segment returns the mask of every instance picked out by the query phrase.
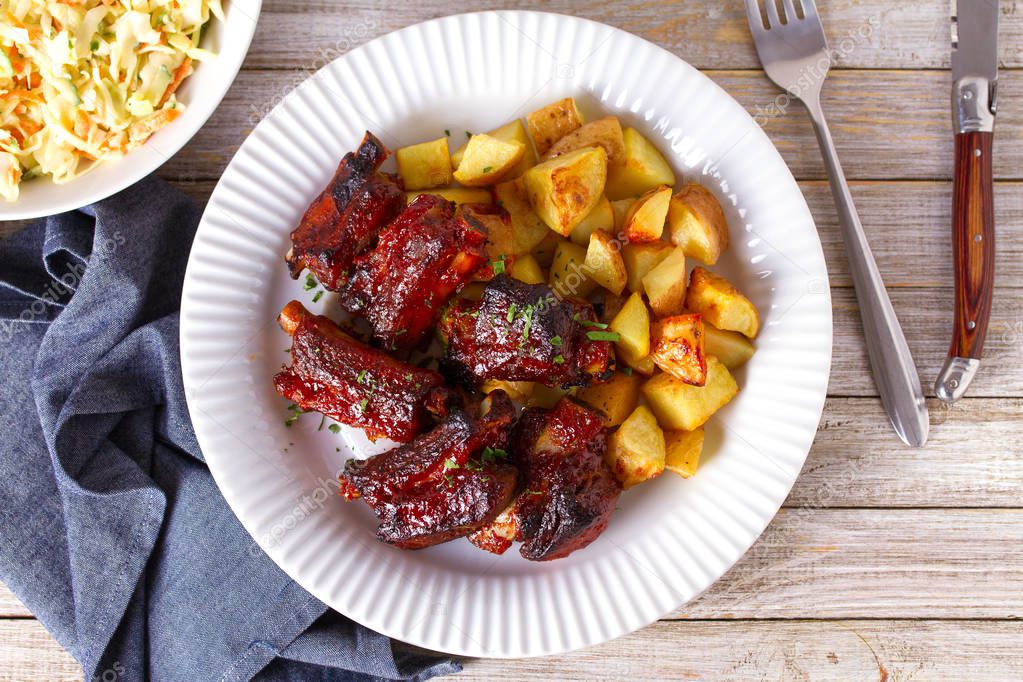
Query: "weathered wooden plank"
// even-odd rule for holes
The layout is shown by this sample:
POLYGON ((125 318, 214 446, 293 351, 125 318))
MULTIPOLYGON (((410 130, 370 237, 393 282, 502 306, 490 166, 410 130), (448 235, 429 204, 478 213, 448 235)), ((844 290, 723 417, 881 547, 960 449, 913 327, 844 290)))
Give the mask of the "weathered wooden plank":
MULTIPOLYGON (((951 333, 953 303, 951 287, 939 289, 890 289, 889 294, 906 336, 927 395, 933 397, 933 381, 946 356, 951 333)), ((995 293, 992 316, 984 352, 984 362, 968 393, 973 397, 1023 397, 1023 364, 1020 360, 1020 350, 1023 339, 1023 290, 998 288, 995 293)), ((836 396, 875 396, 876 392, 870 374, 857 303, 852 289, 838 288, 832 291, 834 314, 834 350, 829 394, 836 396)))
POLYGON ((660 622, 628 636, 592 648, 557 657, 511 660, 469 659, 459 680, 585 679, 590 680, 814 680, 847 682, 851 680, 961 680, 1001 682, 1023 676, 1023 659, 1018 655, 1023 624, 1012 622, 848 621, 742 622, 660 622))
MULTIPOLYGON (((791 621, 729 622, 662 621, 617 640, 566 655, 527 659, 464 659, 464 672, 451 679, 466 680, 578 679, 597 680, 645 679, 654 680, 705 679, 713 680, 778 679, 848 680, 969 679, 975 682, 1002 682, 1023 676, 1023 662, 1018 653, 1023 624, 1016 622, 851 620, 847 621, 791 621)), ((40 680, 67 682, 81 680, 81 669, 71 656, 61 649, 38 622, 32 620, 0 621, 0 681, 21 682, 40 680)))
POLYGON ((39 622, 33 619, 0 620, 0 681, 8 682, 24 682, 44 680, 48 682, 79 682, 82 678, 82 669, 75 659, 62 648, 57 643, 39 622))
MULTIPOLYGON (((368 0, 343 2, 288 0, 268 4, 246 63, 247 68, 308 68, 377 36, 425 20, 471 9, 463 5, 416 0, 393 5, 368 0)), ((950 25, 948 3, 939 2, 894 3, 887 0, 827 0, 819 5, 836 66, 844 68, 948 68, 950 56, 950 25)), ((742 2, 680 3, 661 0, 618 3, 580 3, 569 0, 552 0, 534 8, 592 19, 633 32, 670 50, 699 68, 755 68, 759 65, 751 40, 742 2)), ((1023 66, 1023 3, 1003 0, 999 44, 1002 66, 1023 66)), ((523 4, 504 0, 485 0, 473 4, 471 10, 520 9, 523 4)))
MULTIPOLYGON (((952 170, 952 138, 949 105, 949 75, 945 72, 867 71, 835 71, 824 90, 824 104, 847 176, 854 179, 951 179, 952 170)), ((243 71, 214 115, 193 140, 164 166, 164 175, 191 180, 217 178, 253 126, 307 74, 293 71, 243 71)), ((708 71, 709 75, 765 124, 765 129, 798 179, 827 179, 808 117, 798 104, 787 105, 783 95, 759 71, 708 71), (789 113, 777 115, 782 107, 789 113)), ((1023 134, 1023 110, 1011 104, 1023 98, 1023 72, 1013 71, 1003 73, 999 84, 1001 105, 995 144, 995 176, 1002 179, 1023 178, 1023 147, 1016 142, 1023 134)))

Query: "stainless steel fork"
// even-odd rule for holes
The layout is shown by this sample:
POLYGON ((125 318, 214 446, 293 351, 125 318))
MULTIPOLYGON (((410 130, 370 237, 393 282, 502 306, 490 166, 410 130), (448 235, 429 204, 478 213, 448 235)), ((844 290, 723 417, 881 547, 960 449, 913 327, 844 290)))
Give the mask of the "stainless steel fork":
POLYGON ((904 335, 894 311, 861 224, 821 107, 820 92, 831 62, 823 27, 813 0, 779 0, 764 0, 763 14, 758 0, 745 0, 748 20, 759 57, 769 78, 791 95, 804 103, 812 120, 827 170, 856 291, 869 357, 878 391, 896 432, 907 444, 919 447, 926 442, 929 429, 928 414, 919 377, 904 335))

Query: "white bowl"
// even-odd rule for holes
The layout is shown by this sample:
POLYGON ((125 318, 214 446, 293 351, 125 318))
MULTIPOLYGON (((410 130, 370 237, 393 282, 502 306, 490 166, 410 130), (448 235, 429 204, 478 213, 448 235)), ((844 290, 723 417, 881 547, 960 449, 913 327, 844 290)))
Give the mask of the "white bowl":
POLYGON ((263 0, 228 0, 224 3, 225 21, 212 20, 201 46, 217 53, 216 59, 197 65, 193 74, 187 78, 178 91, 178 98, 187 108, 180 117, 157 132, 144 144, 119 159, 100 164, 67 184, 57 185, 45 176, 24 181, 20 187, 20 196, 14 203, 0 199, 0 220, 26 219, 56 214, 78 208, 103 199, 129 186, 156 170, 188 142, 212 114, 233 82, 244 59, 255 31, 263 0))
POLYGON ((526 12, 486 12, 433 20, 384 36, 338 59, 294 90, 247 138, 212 194, 193 246, 181 301, 181 348, 185 390, 199 444, 226 499, 259 546, 303 587, 338 611, 382 633, 420 646, 464 655, 517 657, 555 653, 598 643, 643 626, 693 598, 724 573, 754 542, 785 499, 813 441, 826 394, 832 343, 830 292, 821 245, 804 198, 777 151, 743 108, 714 83, 677 57, 639 38, 601 24, 561 15, 526 12), (336 301, 329 294, 318 302, 288 275, 283 260, 290 231, 330 178, 341 156, 370 128, 391 148, 435 138, 450 129, 453 147, 465 140, 463 131, 484 131, 565 95, 574 95, 591 116, 603 111, 616 114, 658 143, 681 178, 701 180, 719 196, 729 217, 732 246, 715 268, 750 296, 764 318, 756 356, 736 374, 741 394, 708 422, 705 455, 696 476, 686 481, 670 473, 625 492, 606 532, 588 547, 560 561, 529 563, 514 550, 494 557, 460 540, 417 552, 397 550, 374 539, 376 520, 366 505, 341 501, 335 476, 347 458, 372 452, 362 432, 317 430, 319 419, 311 414, 286 429, 286 402, 275 394, 270 379, 287 359, 288 337, 274 324, 277 313, 292 297, 325 314, 336 315, 336 301))

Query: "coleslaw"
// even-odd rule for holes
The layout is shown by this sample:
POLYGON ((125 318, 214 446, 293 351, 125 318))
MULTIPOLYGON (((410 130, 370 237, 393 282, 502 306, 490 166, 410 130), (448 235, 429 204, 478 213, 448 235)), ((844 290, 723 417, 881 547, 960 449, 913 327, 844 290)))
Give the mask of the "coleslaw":
POLYGON ((8 202, 17 200, 21 181, 46 174, 57 184, 69 182, 100 162, 120 157, 179 116, 184 108, 174 95, 177 88, 192 72, 194 63, 212 59, 213 53, 198 46, 204 29, 211 16, 223 21, 221 0, 0 0, 0 193, 8 202))

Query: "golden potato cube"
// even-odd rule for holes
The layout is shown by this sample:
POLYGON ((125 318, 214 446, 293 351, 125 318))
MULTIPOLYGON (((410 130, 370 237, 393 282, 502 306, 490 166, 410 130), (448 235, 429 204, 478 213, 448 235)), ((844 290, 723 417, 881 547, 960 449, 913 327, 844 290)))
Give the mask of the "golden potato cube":
POLYGON ((535 257, 530 254, 525 254, 515 258, 510 270, 510 276, 518 280, 528 284, 536 284, 545 283, 546 281, 543 271, 535 257))
POLYGON ((711 192, 697 183, 689 182, 673 197, 670 203, 668 215, 668 223, 671 241, 683 249, 686 255, 709 265, 715 264, 723 251, 727 249, 729 244, 728 226, 721 205, 711 192))
POLYGON ((705 320, 719 329, 739 332, 750 338, 755 338, 759 330, 760 322, 758 312, 752 302, 724 278, 700 267, 693 269, 685 300, 685 308, 692 312, 701 313, 705 320))
POLYGON ((651 328, 651 349, 650 356, 656 365, 679 380, 697 386, 703 386, 706 381, 707 368, 705 355, 704 326, 699 314, 686 314, 666 318, 655 322, 651 328))
POLYGON ((564 298, 586 299, 598 285, 590 278, 588 270, 585 264, 587 249, 566 240, 560 240, 556 246, 553 261, 550 268, 549 284, 554 291, 564 298))
POLYGON ((470 139, 458 167, 453 174, 455 180, 466 186, 485 186, 494 184, 504 177, 525 155, 525 145, 516 141, 506 142, 485 134, 477 134, 470 139))
POLYGON ((594 208, 572 231, 570 237, 572 241, 580 245, 585 246, 589 245, 590 235, 597 230, 601 230, 614 234, 614 214, 611 204, 606 197, 602 197, 594 208))
MULTIPOLYGON (((513 252, 517 254, 523 254, 532 252, 547 238, 551 236, 551 231, 535 212, 530 204, 524 181, 520 177, 510 181, 499 183, 493 187, 493 192, 497 202, 510 216, 513 227, 513 252)), ((553 255, 553 247, 549 253, 553 255)))
POLYGON ((622 128, 616 116, 607 116, 585 124, 564 136, 551 146, 543 156, 544 161, 581 148, 600 146, 604 148, 607 153, 609 166, 622 164, 625 160, 625 146, 622 128))
POLYGON ((607 383, 590 386, 579 391, 575 396, 581 401, 601 411, 604 416, 604 426, 611 427, 619 425, 632 413, 638 403, 642 378, 634 373, 616 372, 607 383))
POLYGON ((642 278, 642 284, 652 310, 657 317, 665 317, 679 313, 683 307, 686 291, 686 261, 684 252, 679 247, 670 247, 669 253, 642 278))
POLYGON ((607 169, 606 154, 600 147, 578 150, 541 163, 528 170, 523 176, 531 205, 539 217, 556 233, 567 237, 572 231, 596 206, 602 198, 607 169))
POLYGON ((566 395, 566 392, 560 389, 547 386, 538 382, 528 382, 533 384, 529 397, 525 402, 526 407, 541 407, 546 409, 550 409, 566 395))
POLYGON ((451 183, 452 171, 447 138, 443 137, 432 141, 399 148, 395 153, 399 177, 401 177, 407 190, 418 190, 443 186, 451 183))
POLYGON ((492 208, 469 205, 465 205, 458 208, 459 213, 468 225, 487 236, 486 249, 491 261, 514 258, 514 228, 509 216, 494 213, 492 208))
POLYGON ((689 478, 695 474, 703 448, 704 438, 704 431, 702 427, 692 431, 665 431, 666 458, 665 468, 672 471, 685 478, 689 478))
POLYGON ((609 438, 605 456, 605 460, 625 489, 660 475, 664 471, 666 456, 665 436, 652 411, 641 404, 633 412, 609 438))
POLYGON ((616 344, 617 349, 625 361, 631 366, 633 361, 638 362, 650 354, 650 319, 649 312, 641 294, 635 291, 626 301, 622 308, 609 325, 610 331, 618 333, 620 337, 616 344))
MULTIPOLYGON (((506 142, 517 142, 524 145, 524 156, 517 165, 507 173, 506 178, 517 178, 529 168, 536 164, 538 159, 521 119, 516 119, 506 124, 485 134, 506 142)), ((467 146, 467 142, 451 154, 451 164, 456 169, 461 161, 467 146)))
POLYGON ((611 201, 612 209, 614 216, 614 230, 616 234, 621 232, 624 228, 626 215, 634 202, 636 198, 628 198, 614 201, 611 201))
POLYGON ((527 126, 538 154, 542 156, 561 138, 582 126, 583 118, 577 107, 573 98, 569 97, 552 103, 526 115, 527 126))
POLYGON ((496 390, 502 390, 513 400, 520 403, 525 403, 529 400, 535 386, 535 382, 521 381, 505 381, 501 380, 487 379, 482 384, 481 389, 484 394, 489 394, 496 390))
POLYGON ((727 368, 715 356, 707 356, 707 375, 705 385, 700 387, 685 383, 666 373, 660 373, 647 380, 641 389, 643 394, 662 427, 667 430, 682 430, 691 431, 701 426, 718 410, 732 400, 738 391, 738 386, 727 368))
POLYGON ((642 280, 652 269, 672 253, 674 247, 663 241, 658 240, 650 242, 641 242, 625 244, 622 249, 622 254, 628 275, 627 286, 630 291, 644 292, 642 280))
POLYGON ((586 251, 584 265, 590 278, 614 294, 620 294, 625 287, 627 276, 624 262, 620 250, 620 244, 611 235, 599 229, 593 233, 586 251))
POLYGON ((612 201, 629 198, 635 198, 661 185, 675 186, 675 176, 669 164, 653 144, 633 128, 626 128, 623 132, 625 148, 625 162, 610 168, 607 184, 607 195, 612 201))
POLYGON ((645 193, 631 205, 624 219, 624 224, 622 230, 623 237, 630 243, 637 242, 647 242, 659 240, 663 231, 671 196, 671 188, 667 186, 661 186, 645 193))
POLYGON ((737 332, 720 330, 705 321, 704 330, 705 352, 709 355, 714 355, 730 370, 734 370, 747 362, 754 354, 755 348, 748 338, 737 332))
POLYGON ((454 202, 459 205, 468 204, 474 204, 493 205, 493 198, 489 190, 474 188, 463 188, 455 187, 451 188, 434 189, 427 191, 414 191, 406 193, 407 203, 411 203, 419 196, 425 194, 436 195, 454 202))
POLYGON ((657 368, 650 355, 639 358, 623 357, 621 358, 630 369, 646 377, 652 376, 656 372, 657 368))

